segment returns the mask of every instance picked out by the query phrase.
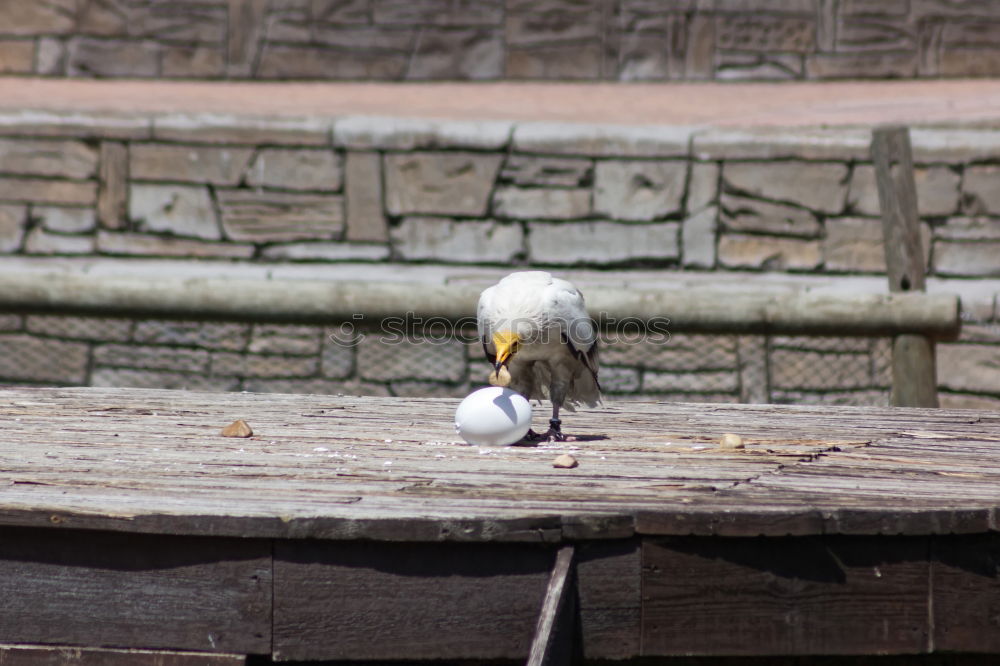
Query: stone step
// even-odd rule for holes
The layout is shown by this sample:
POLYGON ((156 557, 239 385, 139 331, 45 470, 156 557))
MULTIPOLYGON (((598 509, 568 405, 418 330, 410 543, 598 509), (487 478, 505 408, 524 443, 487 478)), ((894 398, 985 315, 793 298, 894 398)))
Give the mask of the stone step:
POLYGON ((412 83, 344 82, 274 82, 56 79, 0 76, 0 108, 60 111, 116 111, 122 113, 207 113, 294 117, 299 116, 341 117, 360 115, 418 119, 530 121, 564 123, 600 123, 622 125, 674 125, 708 127, 867 127, 880 123, 938 126, 1000 125, 1000 80, 995 79, 721 83, 710 82, 669 84, 548 82, 436 82, 412 83))
MULTIPOLYGON (((695 270, 784 270, 831 274, 881 274, 883 266, 877 196, 868 150, 869 131, 861 128, 734 128, 463 120, 364 116, 298 116, 201 113, 25 110, 0 112, 0 251, 8 254, 169 256, 264 261, 430 261, 466 264, 685 268, 695 270)), ((988 277, 999 275, 1000 192, 1000 128, 925 127, 912 130, 918 194, 930 275, 988 277)))

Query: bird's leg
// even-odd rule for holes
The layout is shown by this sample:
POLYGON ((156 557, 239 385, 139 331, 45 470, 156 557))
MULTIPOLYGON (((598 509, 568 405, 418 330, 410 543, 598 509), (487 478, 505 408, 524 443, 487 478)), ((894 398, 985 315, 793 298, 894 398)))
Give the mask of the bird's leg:
POLYGON ((530 428, 524 439, 527 441, 565 441, 566 437, 561 432, 561 420, 555 416, 559 413, 557 405, 553 410, 554 417, 549 420, 550 428, 544 433, 538 433, 530 428))
POLYGON ((564 375, 563 367, 557 366, 551 369, 551 379, 549 387, 549 398, 552 404, 552 416, 549 421, 550 427, 545 433, 538 433, 530 429, 524 439, 531 442, 546 441, 566 441, 566 436, 562 434, 559 413, 567 394, 569 381, 564 375))
POLYGON ((559 407, 557 403, 553 405, 553 415, 549 422, 550 423, 550 427, 543 437, 548 441, 566 441, 566 436, 561 431, 561 421, 558 417, 559 407))
POLYGON ((565 385, 557 381, 553 381, 550 387, 550 397, 553 407, 549 430, 545 433, 544 438, 548 441, 565 441, 566 437, 561 433, 561 421, 559 417, 559 411, 565 397, 566 389, 565 385))

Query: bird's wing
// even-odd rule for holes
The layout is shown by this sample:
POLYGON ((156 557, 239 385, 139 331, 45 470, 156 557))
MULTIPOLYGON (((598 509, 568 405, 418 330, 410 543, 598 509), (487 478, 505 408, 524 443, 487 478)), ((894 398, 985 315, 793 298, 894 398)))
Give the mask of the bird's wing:
POLYGON ((560 327, 566 336, 569 343, 577 350, 586 353, 596 344, 597 338, 596 326, 587 311, 583 296, 572 284, 567 281, 556 278, 548 288, 545 296, 547 308, 553 321, 560 327))
POLYGON ((598 369, 598 350, 596 325, 587 312, 582 294, 570 282, 554 278, 547 297, 551 300, 550 308, 553 317, 559 324, 566 343, 576 357, 589 371, 599 389, 597 381, 598 369))
MULTIPOLYGON (((593 376, 596 383, 599 370, 599 354, 596 340, 587 351, 582 351, 577 349, 570 343, 579 360, 585 365, 593 376)), ((600 387, 598 382, 598 389, 600 387)))

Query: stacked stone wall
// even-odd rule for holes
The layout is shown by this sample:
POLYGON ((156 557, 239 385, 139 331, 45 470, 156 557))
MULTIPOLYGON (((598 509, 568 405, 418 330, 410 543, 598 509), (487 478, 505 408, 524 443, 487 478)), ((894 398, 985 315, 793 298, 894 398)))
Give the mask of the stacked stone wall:
MULTIPOLYGON (((441 123, 398 119, 253 118, 241 116, 50 114, 25 112, 0 115, 0 252, 12 257, 176 258, 231 261, 237 264, 303 263, 365 262, 396 271, 405 264, 573 269, 659 269, 663 278, 694 273, 744 282, 748 275, 831 276, 884 275, 877 200, 866 132, 858 130, 692 130, 675 127, 629 127, 490 122, 441 123)), ((176 343, 143 331, 158 324, 110 325, 93 341, 39 331, 37 319, 11 319, 3 335, 4 357, 26 357, 42 343, 75 370, 69 375, 3 374, 10 381, 127 384, 144 367, 172 386, 203 375, 212 388, 311 390, 346 382, 362 391, 462 391, 475 375, 456 346, 443 374, 398 376, 364 368, 382 352, 363 344, 337 357, 315 329, 290 348, 286 332, 273 339, 244 327, 222 336, 209 326, 196 332, 220 343, 176 343), (286 356, 296 364, 272 365, 286 356)), ((995 308, 1000 249, 1000 132, 992 130, 917 129, 912 132, 919 203, 929 276, 962 295, 965 332, 961 341, 940 346, 942 389, 980 405, 1000 398, 1000 346, 995 308)), ((713 366, 688 368, 606 357, 608 387, 623 395, 679 394, 730 399, 755 399, 742 369, 765 358, 765 394, 769 400, 830 399, 831 391, 885 395, 885 380, 877 345, 869 341, 837 349, 818 348, 809 340, 731 338, 732 351, 713 366), (833 359, 854 370, 805 383, 791 378, 781 368, 833 359)))
POLYGON ((0 5, 0 73, 84 77, 377 80, 486 80, 509 79, 562 80, 774 80, 996 76, 1000 71, 1000 6, 990 1, 919 0, 669 0, 377 0, 1 0, 0 5))
MULTIPOLYGON (((338 328, 305 325, 145 320, 47 315, 4 315, 0 322, 0 384, 61 386, 65 385, 291 393, 463 397, 472 389, 484 385, 489 368, 473 331, 453 337, 415 335, 403 339, 379 329, 358 329, 347 339, 338 328)), ((652 341, 606 333, 602 338, 601 383, 608 400, 656 399, 713 402, 773 402, 784 403, 889 404, 888 340, 748 335, 671 334, 667 339, 652 341)))
MULTIPOLYGON (((24 112, 0 115, 0 253, 15 255, 173 256, 261 261, 384 261, 470 264, 664 268, 700 270, 765 270, 820 274, 884 274, 877 193, 866 132, 859 130, 694 130, 676 127, 631 127, 492 122, 444 122, 367 118, 331 120, 168 115, 159 116, 63 115, 24 112)), ((918 200, 928 273, 931 277, 1000 277, 1000 130, 916 129, 913 135, 918 200)))

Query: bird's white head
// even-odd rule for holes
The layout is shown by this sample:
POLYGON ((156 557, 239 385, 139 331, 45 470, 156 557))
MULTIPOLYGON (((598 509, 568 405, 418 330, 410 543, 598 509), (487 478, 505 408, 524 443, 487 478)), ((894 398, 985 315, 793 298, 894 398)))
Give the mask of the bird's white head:
POLYGON ((493 334, 493 342, 496 352, 496 356, 495 369, 499 372, 500 368, 508 364, 522 344, 521 337, 518 333, 507 330, 498 331, 493 334))

